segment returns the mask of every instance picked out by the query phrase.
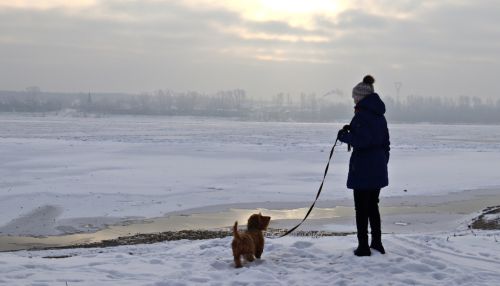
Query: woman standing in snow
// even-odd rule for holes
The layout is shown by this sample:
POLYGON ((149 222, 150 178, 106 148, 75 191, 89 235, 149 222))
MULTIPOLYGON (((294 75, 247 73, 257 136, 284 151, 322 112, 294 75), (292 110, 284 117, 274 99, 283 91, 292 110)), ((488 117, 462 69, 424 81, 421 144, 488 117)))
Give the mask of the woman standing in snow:
POLYGON ((373 85, 375 81, 372 76, 366 75, 363 80, 353 88, 352 96, 355 104, 355 114, 350 124, 338 132, 338 139, 354 148, 350 160, 347 187, 353 189, 356 215, 358 246, 354 253, 358 256, 367 256, 371 255, 370 247, 382 253, 386 253, 381 241, 381 222, 378 206, 380 189, 388 185, 388 172, 387 168, 390 148, 389 135, 385 113, 385 105, 379 96, 374 91, 373 85), (368 243, 368 221, 370 224, 372 239, 369 247, 368 243))

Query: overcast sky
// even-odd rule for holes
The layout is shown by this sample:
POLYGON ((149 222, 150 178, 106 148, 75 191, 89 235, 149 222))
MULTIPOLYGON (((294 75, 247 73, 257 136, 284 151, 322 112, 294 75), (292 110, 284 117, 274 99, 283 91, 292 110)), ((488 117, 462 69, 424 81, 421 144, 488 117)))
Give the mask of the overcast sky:
POLYGON ((192 90, 210 92, 226 89, 243 88, 252 96, 272 96, 281 91, 296 93, 307 92, 325 93, 333 89, 341 89, 349 96, 353 86, 368 72, 376 77, 375 89, 382 95, 395 96, 395 82, 402 82, 401 95, 444 96, 458 96, 463 95, 500 98, 499 78, 500 74, 500 1, 424 0, 355 0, 347 1, 305 0, 246 0, 242 1, 182 0, 46 0, 32 1, 0 0, 0 89, 23 90, 29 86, 37 86, 46 91, 83 91, 136 92, 170 89, 178 91, 192 90))

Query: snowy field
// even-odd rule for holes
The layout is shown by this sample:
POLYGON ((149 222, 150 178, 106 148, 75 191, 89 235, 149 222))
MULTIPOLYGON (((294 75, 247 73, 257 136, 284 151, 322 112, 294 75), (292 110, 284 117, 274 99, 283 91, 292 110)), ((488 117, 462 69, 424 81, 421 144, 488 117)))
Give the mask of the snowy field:
MULTIPOLYGON (((259 208, 264 205, 279 209, 292 202, 307 208, 314 197, 337 131, 344 124, 265 123, 199 118, 136 117, 80 118, 56 116, 39 117, 2 114, 0 121, 0 235, 50 235, 72 233, 84 230, 90 224, 97 229, 129 219, 159 217, 170 213, 205 207, 216 209, 244 203, 259 208)), ((269 240, 262 260, 237 270, 233 270, 229 238, 212 240, 167 242, 153 245, 102 249, 4 253, 0 254, 0 283, 8 285, 215 285, 368 285, 464 285, 497 285, 500 280, 500 250, 498 232, 488 231, 471 234, 461 224, 456 227, 461 236, 453 236, 453 231, 405 234, 392 233, 385 236, 387 256, 376 254, 369 258, 353 258, 354 236, 313 239, 292 237, 269 240), (47 259, 43 256, 71 254, 73 258, 47 259)), ((500 126, 407 124, 390 124, 391 139, 390 186, 382 191, 382 199, 424 197, 454 197, 457 192, 468 190, 500 190, 500 126)), ((332 203, 351 199, 351 191, 345 188, 349 155, 344 144, 337 148, 320 201, 332 203)))

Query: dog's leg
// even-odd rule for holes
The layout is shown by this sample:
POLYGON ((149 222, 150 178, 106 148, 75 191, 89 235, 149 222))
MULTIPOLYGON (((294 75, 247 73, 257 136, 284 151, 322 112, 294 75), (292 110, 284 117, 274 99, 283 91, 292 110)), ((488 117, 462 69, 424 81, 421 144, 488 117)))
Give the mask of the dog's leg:
POLYGON ((263 252, 264 246, 264 240, 262 239, 260 243, 257 245, 256 246, 255 251, 255 255, 257 259, 260 259, 263 252))
POLYGON ((260 259, 263 252, 263 249, 258 249, 255 254, 255 257, 258 259, 260 259))
POLYGON ((236 254, 238 255, 234 255, 234 260, 236 269, 237 268, 241 268, 242 266, 241 260, 240 258, 240 254, 236 254))

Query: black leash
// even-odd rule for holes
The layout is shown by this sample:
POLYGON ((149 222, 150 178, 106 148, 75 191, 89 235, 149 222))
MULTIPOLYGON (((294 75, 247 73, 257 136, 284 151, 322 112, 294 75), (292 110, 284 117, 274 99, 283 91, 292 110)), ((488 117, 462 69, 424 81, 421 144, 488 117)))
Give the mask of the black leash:
POLYGON ((338 141, 338 138, 337 138, 331 150, 329 157, 329 159, 324 172, 324 176, 318 191, 315 199, 302 221, 297 225, 289 230, 284 234, 279 237, 283 237, 289 234, 299 227, 307 218, 311 212, 315 205, 315 204, 319 197, 323 187, 330 163, 333 153, 338 141))

